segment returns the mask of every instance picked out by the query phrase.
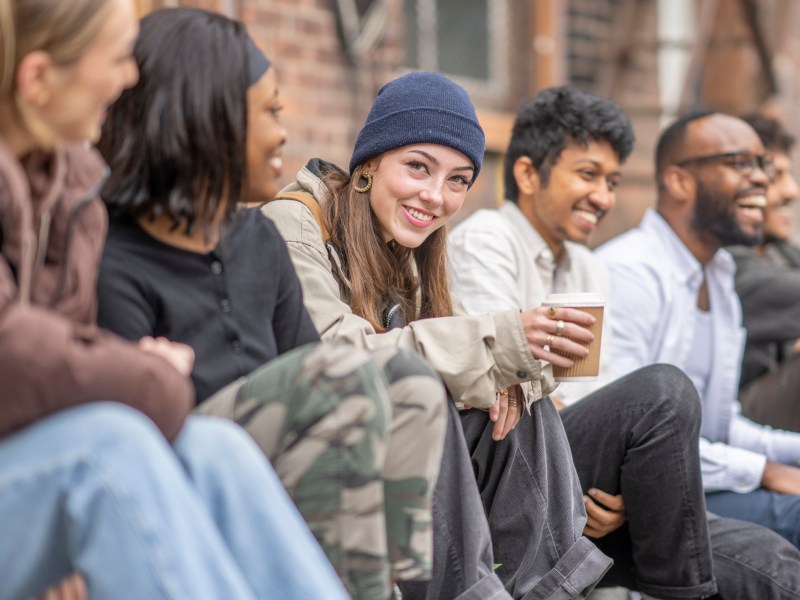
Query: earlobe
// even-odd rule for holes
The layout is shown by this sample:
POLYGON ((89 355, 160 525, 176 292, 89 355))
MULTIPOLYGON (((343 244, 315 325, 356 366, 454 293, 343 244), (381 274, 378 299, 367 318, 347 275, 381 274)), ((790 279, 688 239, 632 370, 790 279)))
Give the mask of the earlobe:
POLYGON ((539 180, 538 173, 529 156, 521 156, 515 162, 513 168, 513 172, 516 183, 521 195, 533 196, 538 191, 539 185, 539 180))
POLYGON ((29 53, 21 60, 16 73, 16 85, 19 96, 29 105, 40 107, 47 103, 51 96, 51 71, 54 65, 49 54, 40 50, 29 53))

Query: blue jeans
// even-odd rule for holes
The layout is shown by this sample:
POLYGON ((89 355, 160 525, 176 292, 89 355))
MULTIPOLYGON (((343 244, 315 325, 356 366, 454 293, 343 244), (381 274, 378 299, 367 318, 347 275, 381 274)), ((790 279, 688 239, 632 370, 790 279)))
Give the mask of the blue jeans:
POLYGON ((262 454, 236 425, 210 417, 190 417, 172 449, 150 421, 135 410, 113 403, 93 403, 58 413, 0 441, 0 598, 24 599, 38 594, 75 570, 85 575, 91 598, 139 599, 300 598, 347 598, 339 581, 262 454))
POLYGON ((756 523, 774 531, 788 540, 796 547, 800 549, 800 495, 790 495, 773 492, 763 489, 759 489, 746 494, 727 491, 709 493, 705 495, 707 507, 709 511, 721 516, 756 523))

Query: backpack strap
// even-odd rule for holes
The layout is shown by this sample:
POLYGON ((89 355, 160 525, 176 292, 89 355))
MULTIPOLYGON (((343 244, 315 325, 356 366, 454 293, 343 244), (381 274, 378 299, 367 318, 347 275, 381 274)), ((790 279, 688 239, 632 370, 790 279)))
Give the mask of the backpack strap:
POLYGON ((324 245, 330 238, 330 233, 323 220, 321 207, 315 197, 307 191, 288 191, 282 192, 273 200, 291 200, 299 202, 305 205, 312 213, 321 231, 324 245))

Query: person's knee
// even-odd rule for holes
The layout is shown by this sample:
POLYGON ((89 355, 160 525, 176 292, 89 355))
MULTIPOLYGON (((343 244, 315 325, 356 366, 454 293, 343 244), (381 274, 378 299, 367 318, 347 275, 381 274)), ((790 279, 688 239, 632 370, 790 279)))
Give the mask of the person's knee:
POLYGON ((175 442, 175 448, 182 461, 189 464, 206 468, 217 464, 224 465, 224 469, 235 468, 236 462, 262 462, 266 459, 255 443, 243 428, 231 421, 216 417, 194 415, 187 420, 181 433, 175 442))
POLYGON ((132 445, 144 448, 150 445, 165 446, 166 442, 154 423, 145 415, 139 411, 123 404, 114 402, 93 402, 69 410, 65 422, 71 429, 75 441, 82 440, 94 445, 132 445))
POLYGON ((702 411, 701 403, 694 384, 682 370, 673 365, 665 364, 656 364, 643 368, 635 373, 643 380, 643 388, 648 390, 647 397, 651 399, 658 409, 663 412, 669 417, 689 423, 699 423, 702 411))
POLYGON ((139 411, 117 402, 93 402, 57 413, 47 424, 46 432, 50 441, 61 439, 60 443, 51 445, 53 449, 60 448, 60 462, 82 469, 88 464, 97 473, 112 474, 116 481, 136 481, 138 477, 160 467, 172 452, 170 445, 152 421, 139 411))

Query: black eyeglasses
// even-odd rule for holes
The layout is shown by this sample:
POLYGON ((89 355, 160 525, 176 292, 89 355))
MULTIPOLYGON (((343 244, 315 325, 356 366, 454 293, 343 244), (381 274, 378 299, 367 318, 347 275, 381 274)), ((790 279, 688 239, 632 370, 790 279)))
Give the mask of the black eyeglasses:
POLYGON ((760 168, 772 182, 776 174, 773 158, 769 155, 756 155, 747 153, 735 152, 728 152, 687 158, 677 162, 677 166, 684 167, 690 164, 694 164, 718 161, 730 166, 743 176, 749 176, 756 168, 760 168))

